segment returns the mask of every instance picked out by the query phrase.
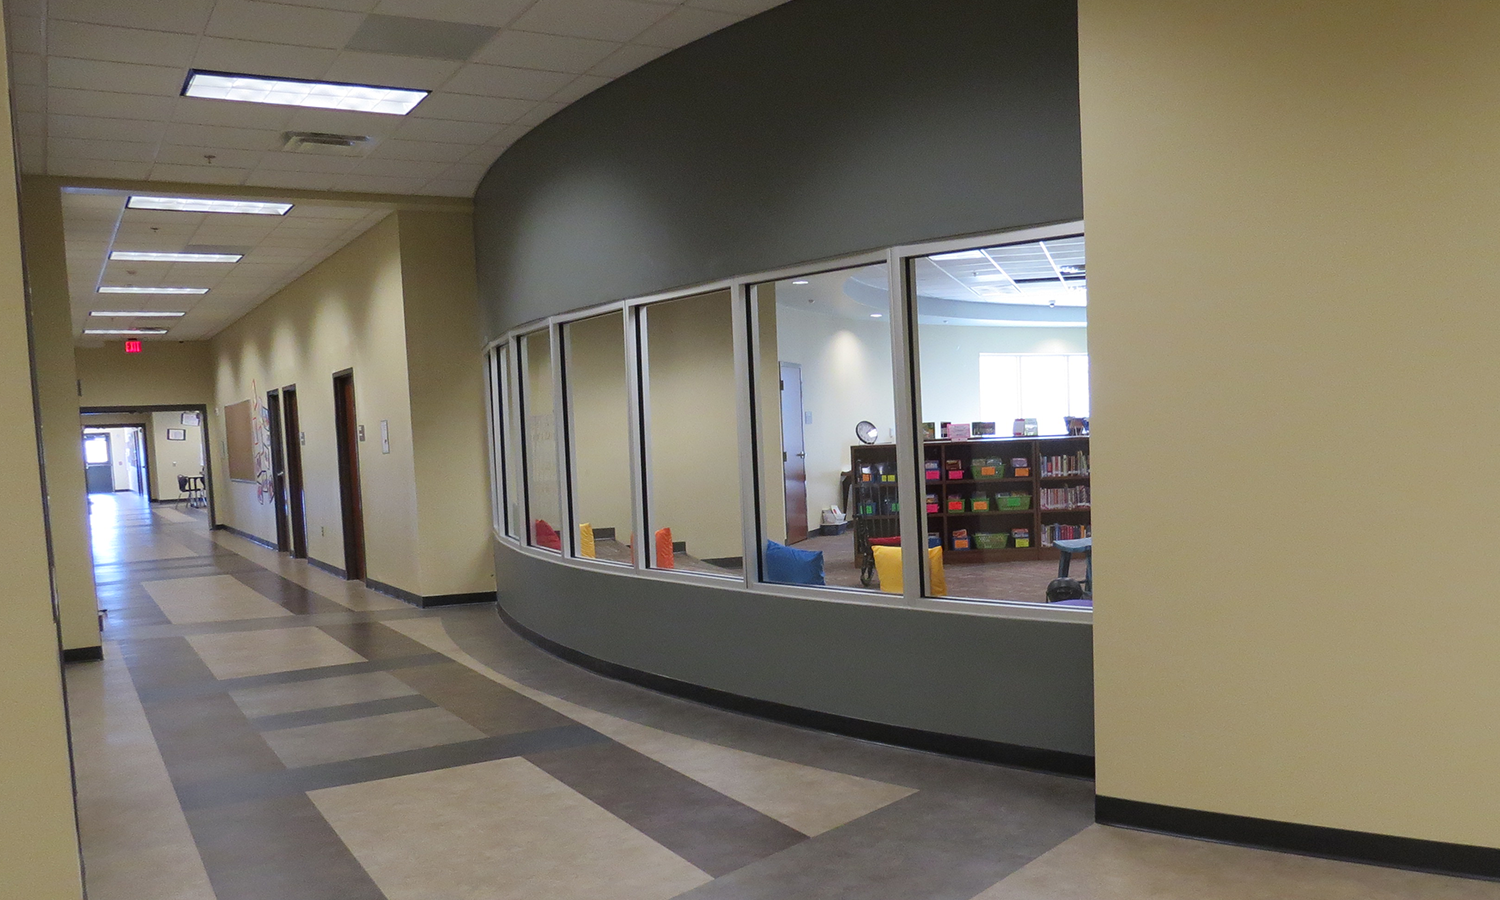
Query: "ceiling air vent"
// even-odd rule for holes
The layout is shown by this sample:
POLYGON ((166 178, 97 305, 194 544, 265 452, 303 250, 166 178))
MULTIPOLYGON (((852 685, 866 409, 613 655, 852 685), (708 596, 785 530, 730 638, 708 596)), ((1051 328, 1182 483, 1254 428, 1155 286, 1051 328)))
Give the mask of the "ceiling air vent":
POLYGON ((282 151, 301 153, 353 157, 364 157, 377 142, 375 138, 367 136, 312 132, 286 132, 282 151))

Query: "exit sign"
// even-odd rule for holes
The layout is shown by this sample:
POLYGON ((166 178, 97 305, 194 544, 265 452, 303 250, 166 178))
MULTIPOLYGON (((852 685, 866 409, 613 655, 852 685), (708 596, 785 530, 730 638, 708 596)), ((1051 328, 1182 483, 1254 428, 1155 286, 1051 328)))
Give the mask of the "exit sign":
POLYGON ((124 342, 125 351, 127 354, 140 353, 142 350, 142 342, 137 339, 131 339, 124 342))

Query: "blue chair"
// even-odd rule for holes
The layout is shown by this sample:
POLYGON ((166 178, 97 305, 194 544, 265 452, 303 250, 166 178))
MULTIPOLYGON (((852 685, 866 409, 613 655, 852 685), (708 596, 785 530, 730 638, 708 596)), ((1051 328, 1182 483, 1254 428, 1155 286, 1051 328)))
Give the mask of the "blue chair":
POLYGON ((1052 542, 1060 551, 1058 578, 1068 578, 1072 555, 1078 552, 1086 555, 1087 565, 1085 578, 1082 584, 1086 594, 1091 596, 1092 590, 1092 537, 1078 539, 1056 540, 1052 542))

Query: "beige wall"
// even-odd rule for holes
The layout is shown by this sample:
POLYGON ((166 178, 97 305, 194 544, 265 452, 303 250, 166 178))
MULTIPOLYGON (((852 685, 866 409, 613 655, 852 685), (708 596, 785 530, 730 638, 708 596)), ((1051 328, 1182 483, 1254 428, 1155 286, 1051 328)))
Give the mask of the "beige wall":
POLYGON ((352 368, 358 420, 367 436, 358 446, 369 578, 420 594, 417 524, 398 225, 393 214, 217 335, 211 342, 217 368, 210 428, 217 517, 221 522, 269 541, 275 540, 274 508, 270 494, 256 483, 229 481, 223 437, 223 407, 253 398, 263 411, 267 391, 296 384, 304 443, 302 447, 309 556, 342 568, 344 561, 334 424, 332 376, 352 368), (391 453, 381 453, 380 421, 389 422, 391 453))
POLYGON ((148 445, 148 471, 152 485, 151 497, 163 501, 177 500, 179 496, 177 475, 196 476, 201 474, 204 468, 202 427, 182 424, 182 412, 153 412, 149 414, 148 445), (168 441, 167 433, 169 429, 183 430, 185 441, 168 441))
POLYGON ((43 438, 51 542, 56 566, 56 586, 64 648, 76 649, 100 646, 97 604, 88 527, 88 512, 78 413, 78 399, 60 197, 56 183, 44 178, 26 177, 21 185, 26 211, 24 224, 27 288, 30 294, 33 349, 36 363, 37 395, 43 438))
POLYGON ((624 314, 618 311, 565 325, 565 338, 570 414, 574 425, 570 433, 573 454, 575 523, 588 523, 595 528, 614 528, 617 539, 624 543, 631 537, 632 513, 629 445, 627 372, 624 345, 624 314))
POLYGON ((1462 551, 1496 544, 1500 484, 1486 474, 1500 439, 1500 368, 1493 362, 1500 276, 1490 261, 1500 221, 1500 108, 1493 100, 1500 81, 1500 4, 1388 2, 1357 15, 1345 4, 1081 0, 1084 180, 1088 225, 1098 594, 1095 629, 1098 789, 1104 795, 1173 806, 1487 847, 1500 846, 1497 608, 1487 579, 1469 580, 1462 551))
MULTIPOLYGON (((0 492, 6 499, 6 514, 0 518, 0 542, 6 549, 6 589, 0 599, 0 683, 6 687, 0 709, 0 846, 3 850, 3 894, 19 898, 79 898, 82 890, 60 667, 58 626, 54 623, 37 440, 27 316, 13 153, 0 151, 0 424, 0 492)), ((81 450, 75 413, 67 433, 79 460, 74 472, 82 474, 81 450)), ((9 107, 0 105, 0 133, 11 133, 9 107)), ((6 68, 0 53, 0 84, 4 83, 6 68)), ((37 366, 43 368, 45 352, 38 352, 37 366)))
MULTIPOLYGON (((979 357, 987 353, 1088 353, 1087 329, 1075 328, 971 326, 922 324, 919 328, 919 350, 921 355, 922 421, 972 422, 979 419, 979 357)), ((1011 422, 996 423, 1001 434, 1009 434, 1011 422)))
MULTIPOLYGON (((560 526, 560 500, 557 462, 550 338, 546 329, 527 334, 522 341, 523 400, 525 416, 524 422, 526 497, 530 521, 542 520, 554 529, 560 526)), ((531 522, 522 530, 532 539, 531 522)))
POLYGON ((398 212, 408 374, 419 537, 420 594, 426 597, 494 591, 495 585, 490 529, 491 520, 483 365, 480 349, 472 222, 470 213, 398 212))
POLYGON ((214 367, 209 343, 202 341, 172 343, 159 341, 146 341, 140 354, 125 354, 121 343, 112 343, 100 348, 75 348, 74 355, 82 391, 77 403, 83 407, 126 407, 192 405, 208 405, 212 402, 214 367))

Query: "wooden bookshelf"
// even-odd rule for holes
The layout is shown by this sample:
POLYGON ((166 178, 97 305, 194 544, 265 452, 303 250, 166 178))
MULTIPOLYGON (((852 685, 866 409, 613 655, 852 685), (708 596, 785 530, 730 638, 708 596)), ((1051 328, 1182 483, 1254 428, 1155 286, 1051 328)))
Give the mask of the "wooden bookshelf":
MULTIPOLYGON (((924 441, 924 470, 919 497, 934 496, 939 509, 926 512, 927 532, 941 537, 945 560, 955 563, 980 563, 1019 560, 1056 559, 1059 551, 1051 545, 1051 526, 1066 526, 1077 530, 1076 536, 1086 536, 1091 522, 1088 436, 1059 436, 1055 437, 987 438, 956 442, 924 441), (1018 549, 1010 538, 1003 549, 977 549, 976 533, 1012 533, 1017 527, 1029 530, 1031 546, 1018 549), (992 479, 973 478, 974 459, 1000 459, 1004 465, 1003 477, 992 479), (993 506, 996 493, 1026 494, 1031 498, 1024 509, 998 509, 993 506), (970 511, 969 502, 976 493, 990 496, 992 507, 989 511, 970 511), (953 535, 956 530, 968 530, 972 549, 953 550, 953 535), (1014 459, 1026 459, 1030 471, 1024 476, 1014 476, 1014 459), (965 512, 948 511, 949 502, 957 497, 965 500, 965 512), (927 480, 925 463, 936 462, 939 480, 927 480), (951 464, 956 464, 964 477, 949 478, 951 464)), ((858 496, 861 485, 876 485, 865 492, 894 496, 898 484, 882 477, 896 474, 898 482, 906 473, 897 473, 895 444, 855 445, 851 449, 852 474, 858 496), (871 480, 864 481, 867 469, 871 480)), ((872 535, 881 536, 896 534, 896 516, 881 509, 879 515, 865 516, 853 505, 849 511, 856 542, 862 517, 872 535)))

